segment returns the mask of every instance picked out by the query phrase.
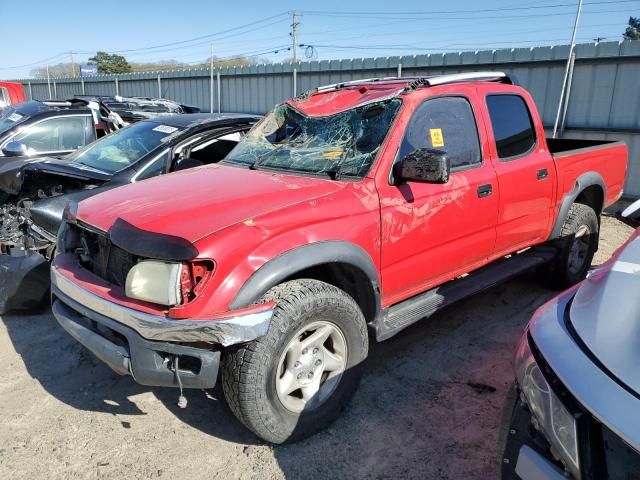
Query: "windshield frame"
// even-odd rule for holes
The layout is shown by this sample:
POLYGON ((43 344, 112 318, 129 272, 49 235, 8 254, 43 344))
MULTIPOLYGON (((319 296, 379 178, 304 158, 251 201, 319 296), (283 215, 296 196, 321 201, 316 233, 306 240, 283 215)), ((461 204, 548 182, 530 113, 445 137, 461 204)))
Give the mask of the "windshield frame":
MULTIPOLYGON (((315 121, 326 121, 331 118, 356 110, 369 108, 377 104, 384 105, 396 101, 397 106, 393 115, 388 124, 387 130, 379 144, 376 152, 366 169, 360 173, 339 172, 332 176, 332 170, 324 170, 313 171, 262 163, 260 158, 252 164, 247 162, 231 160, 232 150, 227 157, 220 162, 223 165, 256 170, 261 170, 294 175, 328 178, 335 180, 354 182, 360 181, 371 176, 372 171, 376 169, 380 156, 384 151, 391 136, 390 134, 403 109, 404 101, 399 95, 392 96, 367 102, 327 115, 309 115, 293 105, 288 101, 283 102, 278 105, 267 114, 247 133, 247 137, 255 130, 260 128, 278 108, 286 107, 302 117, 309 118, 315 121)), ((279 144, 275 143, 273 151, 266 153, 272 153, 287 145, 287 143, 279 144)), ((338 171, 344 158, 337 165, 338 171)))

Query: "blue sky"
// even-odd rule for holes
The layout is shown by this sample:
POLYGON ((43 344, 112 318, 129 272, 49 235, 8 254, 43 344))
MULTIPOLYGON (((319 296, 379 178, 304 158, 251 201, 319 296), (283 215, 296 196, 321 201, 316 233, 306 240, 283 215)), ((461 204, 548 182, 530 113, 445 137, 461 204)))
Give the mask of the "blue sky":
MULTIPOLYGON (((440 2, 411 0, 400 2, 369 0, 325 0, 321 2, 244 0, 239 2, 194 0, 188 1, 140 0, 95 2, 74 0, 42 1, 0 1, 0 18, 4 18, 0 51, 0 78, 25 78, 33 66, 69 61, 68 51, 75 51, 75 62, 84 61, 96 50, 122 53, 129 61, 146 62, 173 59, 185 62, 197 62, 208 57, 213 42, 215 56, 255 55, 275 61, 291 58, 289 30, 291 17, 286 13, 295 10, 301 12, 297 44, 313 45, 314 49, 300 49, 301 58, 313 53, 314 58, 325 59, 418 54, 422 53, 561 44, 568 43, 574 19, 577 0, 486 0, 482 2, 463 0, 440 2), (176 45, 161 46, 175 42, 183 42, 176 45)), ((586 0, 577 39, 582 43, 600 37, 618 41, 630 15, 640 16, 640 0, 586 0)))

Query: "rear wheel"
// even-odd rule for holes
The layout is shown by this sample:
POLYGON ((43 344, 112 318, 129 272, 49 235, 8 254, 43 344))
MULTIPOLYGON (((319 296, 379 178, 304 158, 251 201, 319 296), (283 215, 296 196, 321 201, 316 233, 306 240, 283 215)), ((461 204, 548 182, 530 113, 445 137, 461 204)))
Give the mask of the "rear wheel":
POLYGON ((361 375, 361 364, 368 352, 368 337, 365 319, 356 302, 342 290, 320 281, 303 279, 288 282, 273 288, 262 298, 262 302, 275 301, 276 307, 267 335, 224 354, 222 376, 224 392, 230 407, 238 419, 259 437, 269 442, 280 443, 302 439, 325 427, 338 416, 357 388, 361 375))
POLYGON ((557 257, 543 269, 543 278, 550 287, 559 289, 566 288, 579 282, 585 278, 598 245, 599 239, 599 224, 596 212, 589 206, 575 202, 571 207, 561 231, 561 238, 559 239, 560 249, 557 257))

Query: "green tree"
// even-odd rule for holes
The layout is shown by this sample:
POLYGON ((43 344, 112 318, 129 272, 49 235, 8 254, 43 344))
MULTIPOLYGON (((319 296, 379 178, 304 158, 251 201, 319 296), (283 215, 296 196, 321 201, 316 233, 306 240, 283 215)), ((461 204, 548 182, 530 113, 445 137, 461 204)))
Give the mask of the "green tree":
POLYGON ((640 17, 630 17, 628 22, 628 26, 623 34, 623 38, 629 40, 640 40, 640 17))
POLYGON ((131 66, 123 56, 116 54, 110 54, 106 52, 98 51, 95 56, 88 59, 89 64, 97 65, 100 74, 111 74, 126 73, 131 71, 131 66))

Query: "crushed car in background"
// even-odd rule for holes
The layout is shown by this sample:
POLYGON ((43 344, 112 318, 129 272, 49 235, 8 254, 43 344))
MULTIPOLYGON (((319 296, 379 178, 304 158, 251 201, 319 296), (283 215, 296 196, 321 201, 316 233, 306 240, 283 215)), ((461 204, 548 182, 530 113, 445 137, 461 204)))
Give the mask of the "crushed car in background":
POLYGON ((186 114, 171 116, 158 116, 133 124, 95 142, 61 159, 49 158, 30 163, 19 169, 0 174, 0 188, 10 193, 8 202, 0 209, 0 312, 31 309, 41 303, 49 290, 48 265, 55 248, 56 235, 66 202, 78 201, 107 190, 169 172, 218 162, 232 150, 243 135, 259 117, 247 114, 186 114))

